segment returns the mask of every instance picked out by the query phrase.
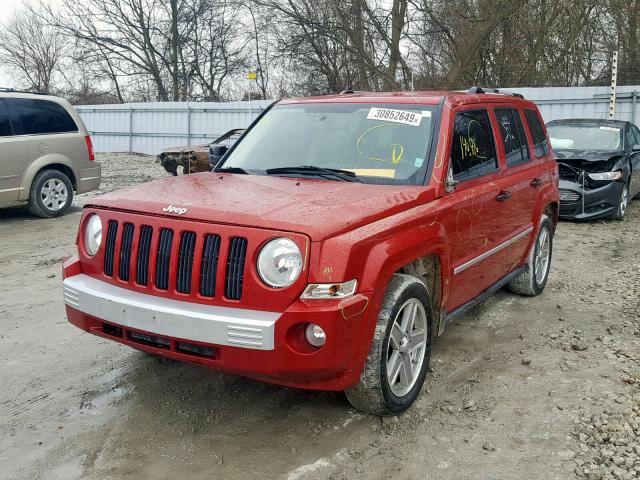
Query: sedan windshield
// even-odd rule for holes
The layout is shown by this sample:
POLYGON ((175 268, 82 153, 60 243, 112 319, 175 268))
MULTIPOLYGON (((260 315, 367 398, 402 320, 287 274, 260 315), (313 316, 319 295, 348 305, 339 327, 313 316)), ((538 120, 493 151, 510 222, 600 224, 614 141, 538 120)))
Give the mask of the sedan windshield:
POLYGON ((550 124, 547 128, 553 150, 579 150, 602 151, 617 151, 622 149, 622 132, 620 128, 608 126, 592 124, 586 124, 582 125, 574 124, 550 124))
POLYGON ((328 103, 324 104, 297 104, 276 106, 264 115, 228 155, 220 169, 240 169, 248 173, 298 177, 312 177, 338 181, 355 181, 386 184, 423 184, 426 173, 432 137, 433 123, 437 109, 433 106, 418 105, 360 104, 328 103))

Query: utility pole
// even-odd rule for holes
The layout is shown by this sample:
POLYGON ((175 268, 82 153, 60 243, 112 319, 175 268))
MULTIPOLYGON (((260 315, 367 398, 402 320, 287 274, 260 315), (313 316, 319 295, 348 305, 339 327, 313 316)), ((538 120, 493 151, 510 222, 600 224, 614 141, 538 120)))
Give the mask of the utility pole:
POLYGON ((611 80, 610 94, 609 111, 608 118, 612 121, 615 117, 616 97, 617 75, 618 51, 616 50, 613 55, 612 61, 611 80))

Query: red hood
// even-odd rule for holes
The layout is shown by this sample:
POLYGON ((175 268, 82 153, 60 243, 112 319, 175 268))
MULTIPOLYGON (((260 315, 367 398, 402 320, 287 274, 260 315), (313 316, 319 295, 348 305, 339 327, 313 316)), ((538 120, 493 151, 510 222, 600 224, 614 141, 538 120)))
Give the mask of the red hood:
POLYGON ((212 222, 297 232, 309 235, 312 240, 319 240, 427 202, 434 198, 434 188, 416 186, 378 185, 268 176, 199 173, 163 179, 148 183, 115 191, 91 200, 88 205, 93 206, 212 222), (187 210, 184 214, 168 213, 162 210, 171 205, 187 210))

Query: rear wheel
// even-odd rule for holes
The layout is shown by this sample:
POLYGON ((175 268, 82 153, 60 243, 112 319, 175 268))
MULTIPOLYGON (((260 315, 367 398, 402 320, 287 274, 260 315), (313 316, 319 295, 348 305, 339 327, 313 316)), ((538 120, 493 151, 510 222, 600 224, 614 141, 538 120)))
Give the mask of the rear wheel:
POLYGON ((37 174, 31 186, 29 201, 29 210, 34 215, 45 218, 50 218, 63 215, 70 208, 73 198, 73 187, 71 181, 63 172, 56 170, 49 169, 41 171, 37 174))
POLYGON ((541 219, 540 226, 536 240, 530 251, 527 261, 522 272, 509 282, 509 289, 515 293, 528 296, 537 296, 544 290, 548 277, 551 261, 554 228, 552 223, 548 216, 543 215, 541 219))
POLYGON ((410 407, 420 393, 427 371, 430 359, 432 312, 428 291, 423 283, 414 276, 396 274, 392 279, 387 288, 367 360, 358 383, 345 391, 350 403, 360 410, 378 415, 391 415, 398 414, 410 407))

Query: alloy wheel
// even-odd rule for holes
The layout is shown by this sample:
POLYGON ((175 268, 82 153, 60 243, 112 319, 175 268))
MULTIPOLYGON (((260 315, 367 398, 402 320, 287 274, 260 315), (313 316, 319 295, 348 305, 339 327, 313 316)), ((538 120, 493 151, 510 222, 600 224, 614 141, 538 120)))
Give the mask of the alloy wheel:
POLYGON ((40 196, 43 206, 50 211, 58 211, 65 207, 68 197, 68 193, 66 185, 59 179, 53 178, 48 180, 44 183, 40 192, 40 196))
POLYGON ((394 320, 387 345, 387 356, 386 371, 387 381, 392 393, 398 397, 402 397, 409 393, 415 384, 420 374, 425 357, 427 342, 427 317, 423 304, 418 300, 413 298, 405 302, 399 310, 394 320))
POLYGON ((622 218, 625 214, 628 203, 628 188, 625 184, 621 193, 619 208, 619 216, 622 218))
POLYGON ((548 272, 550 260, 550 237, 548 228, 543 228, 540 232, 537 241, 537 246, 535 255, 534 268, 535 279, 537 284, 540 285, 543 281, 548 272))

